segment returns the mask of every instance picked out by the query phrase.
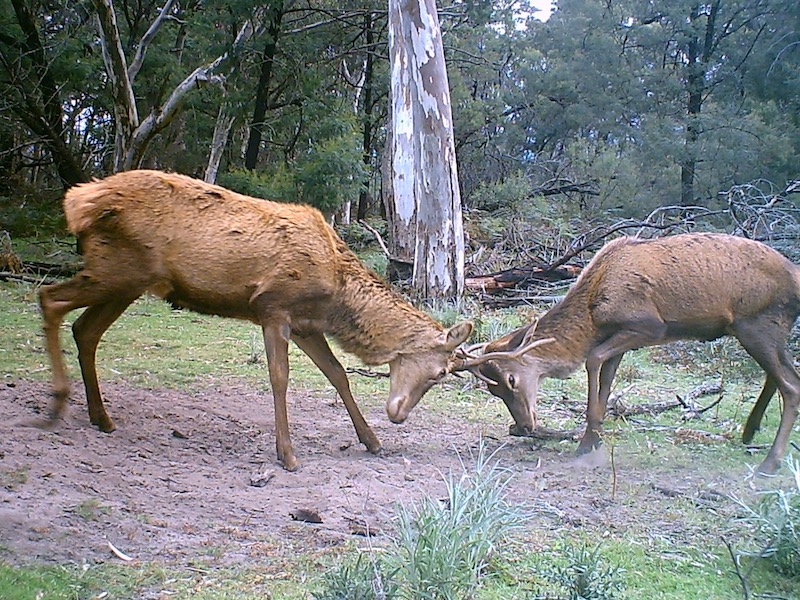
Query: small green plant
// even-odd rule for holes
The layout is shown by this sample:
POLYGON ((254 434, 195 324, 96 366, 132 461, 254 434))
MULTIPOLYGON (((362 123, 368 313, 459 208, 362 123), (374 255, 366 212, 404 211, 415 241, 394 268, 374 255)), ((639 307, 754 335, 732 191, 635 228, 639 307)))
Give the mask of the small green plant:
POLYGON ((313 594, 314 600, 391 600, 398 597, 397 585, 382 558, 374 553, 359 552, 356 558, 344 561, 324 575, 322 590, 313 594))
POLYGON ((549 581, 562 588, 563 593, 557 597, 564 600, 613 600, 622 589, 621 575, 623 571, 620 567, 604 565, 599 544, 592 549, 585 545, 578 546, 568 545, 564 546, 562 553, 566 564, 548 567, 543 574, 549 581))
POLYGON ((398 532, 392 557, 397 564, 397 573, 402 582, 401 597, 418 600, 458 600, 468 597, 478 586, 499 546, 523 521, 523 517, 506 499, 506 487, 510 479, 508 471, 495 463, 490 464, 493 455, 486 456, 485 448, 481 442, 474 473, 464 472, 458 479, 451 473, 446 479, 447 497, 441 500, 425 497, 419 504, 400 507, 398 514, 398 532))
POLYGON ((800 577, 800 462, 790 454, 784 459, 793 477, 793 488, 768 490, 762 493, 762 497, 753 505, 737 500, 744 513, 741 519, 752 531, 752 539, 751 546, 755 549, 743 551, 739 554, 765 560, 779 573, 788 577, 800 577))
POLYGON ((6 471, 0 471, 0 485, 10 490, 14 489, 27 483, 29 475, 28 471, 28 467, 19 467, 15 469, 6 471))
POLYGON ((101 516, 109 513, 110 509, 107 507, 102 505, 98 499, 94 498, 90 498, 81 502, 74 507, 74 512, 82 518, 86 520, 98 520, 101 516))

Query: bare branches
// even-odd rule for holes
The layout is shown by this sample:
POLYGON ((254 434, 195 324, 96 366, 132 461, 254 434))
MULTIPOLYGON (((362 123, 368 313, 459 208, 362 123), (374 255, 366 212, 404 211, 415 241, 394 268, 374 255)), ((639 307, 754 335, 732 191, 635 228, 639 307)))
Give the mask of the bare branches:
POLYGON ((534 240, 541 238, 533 227, 519 231, 519 224, 511 221, 502 240, 489 250, 482 245, 471 257, 472 265, 482 261, 488 264, 500 254, 504 256, 511 254, 533 264, 524 264, 491 273, 473 274, 467 279, 474 284, 469 287, 483 294, 482 302, 495 307, 511 306, 558 298, 548 292, 553 278, 537 277, 538 273, 561 273, 565 267, 574 267, 562 273, 576 277, 580 271, 580 266, 572 264, 582 253, 595 251, 616 235, 625 234, 643 238, 705 229, 718 231, 724 229, 733 234, 772 244, 795 261, 800 261, 800 253, 793 256, 795 244, 785 243, 800 239, 800 210, 788 196, 800 192, 800 182, 791 181, 782 190, 767 180, 759 180, 746 184, 738 185, 721 194, 727 206, 713 210, 703 206, 666 205, 656 208, 643 219, 626 219, 610 223, 602 223, 575 236, 566 244, 552 244, 554 249, 534 240), (529 273, 529 277, 508 277, 512 274, 519 275, 529 273))
POLYGON ((136 53, 127 71, 129 82, 134 81, 143 63, 145 56, 150 45, 161 26, 168 18, 174 4, 174 0, 167 0, 156 18, 138 43, 136 53))

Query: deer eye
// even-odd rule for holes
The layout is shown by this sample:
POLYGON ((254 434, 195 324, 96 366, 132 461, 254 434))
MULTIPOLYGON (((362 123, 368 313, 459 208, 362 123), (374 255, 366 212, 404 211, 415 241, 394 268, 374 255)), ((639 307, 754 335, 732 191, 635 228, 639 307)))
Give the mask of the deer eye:
POLYGON ((509 374, 507 378, 507 384, 509 389, 513 389, 515 388, 516 380, 513 374, 509 374))

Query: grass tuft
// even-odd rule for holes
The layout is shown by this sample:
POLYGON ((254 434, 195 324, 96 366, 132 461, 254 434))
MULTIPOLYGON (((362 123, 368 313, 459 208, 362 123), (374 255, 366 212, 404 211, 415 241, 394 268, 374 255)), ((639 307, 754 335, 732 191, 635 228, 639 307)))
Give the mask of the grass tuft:
POLYGON ((398 575, 404 582, 404 597, 422 600, 454 600, 467 597, 478 585, 498 547, 524 520, 519 511, 506 501, 506 487, 510 480, 509 472, 492 461, 493 455, 487 455, 481 442, 474 472, 465 471, 457 478, 451 473, 446 479, 447 497, 441 500, 425 497, 418 504, 399 507, 397 537, 393 556, 397 564, 398 575))
POLYGON ((775 571, 787 577, 800 577, 800 462, 791 455, 784 459, 793 477, 793 487, 786 489, 773 489, 762 492, 760 500, 752 504, 739 500, 737 502, 744 513, 740 520, 751 530, 750 548, 739 553, 743 556, 752 557, 766 561, 775 571))

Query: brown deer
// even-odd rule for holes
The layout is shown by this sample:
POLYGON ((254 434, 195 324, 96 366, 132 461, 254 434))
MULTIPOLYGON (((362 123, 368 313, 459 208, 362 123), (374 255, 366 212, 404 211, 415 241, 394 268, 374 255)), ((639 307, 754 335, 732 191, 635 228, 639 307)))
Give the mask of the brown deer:
POLYGON ((325 333, 369 365, 390 364, 390 390, 386 410, 391 421, 401 424, 425 393, 454 367, 454 350, 471 335, 472 324, 464 321, 448 330, 401 298, 358 260, 315 208, 255 199, 181 175, 144 170, 125 172, 68 190, 63 204, 69 229, 77 236, 84 256, 84 269, 69 281, 42 287, 39 297, 53 376, 54 399, 50 419, 51 424, 63 413, 69 391, 58 335, 64 315, 77 308, 88 307, 72 326, 92 424, 105 433, 116 429, 104 406, 97 378, 95 356, 100 337, 134 300, 148 291, 177 306, 200 312, 252 321, 262 328, 274 401, 277 456, 287 470, 294 470, 298 463, 290 440, 286 402, 289 340, 306 353, 337 390, 352 420, 359 440, 372 454, 380 451, 380 443, 356 406, 345 371, 328 346, 325 333))
POLYGON ((515 422, 510 429, 511 435, 527 435, 536 428, 536 404, 539 382, 542 377, 565 378, 585 362, 588 380, 587 427, 578 447, 578 454, 585 454, 600 446, 603 421, 614 375, 626 351, 686 339, 707 341, 734 335, 766 373, 766 381, 743 430, 743 443, 749 443, 759 428, 765 409, 777 389, 785 401, 780 424, 772 447, 758 469, 764 473, 775 473, 786 451, 800 400, 800 378, 786 346, 787 337, 800 311, 800 269, 776 251, 759 242, 723 234, 691 233, 649 240, 625 237, 609 242, 596 255, 561 301, 538 320, 487 344, 480 356, 465 359, 456 369, 468 369, 487 382, 490 392, 504 400, 515 422))

